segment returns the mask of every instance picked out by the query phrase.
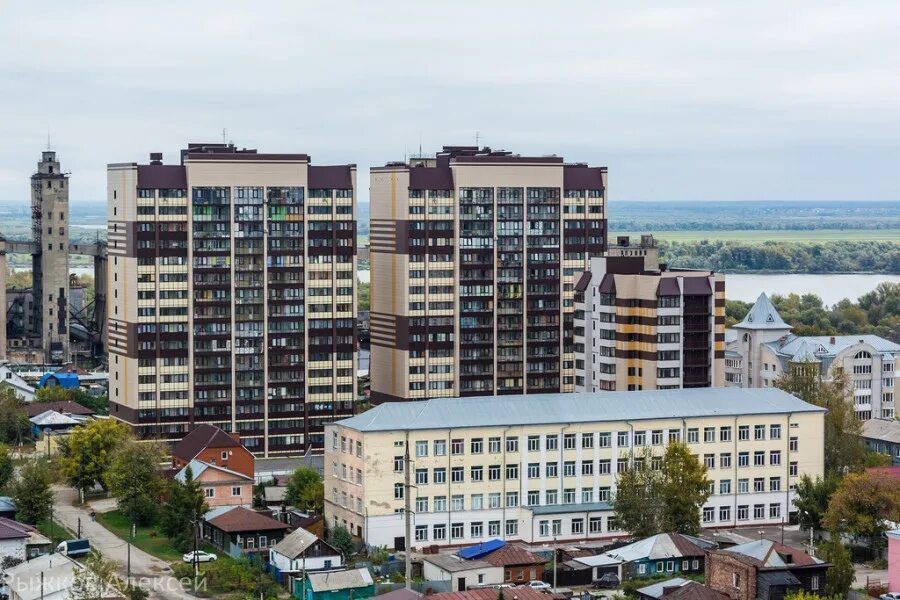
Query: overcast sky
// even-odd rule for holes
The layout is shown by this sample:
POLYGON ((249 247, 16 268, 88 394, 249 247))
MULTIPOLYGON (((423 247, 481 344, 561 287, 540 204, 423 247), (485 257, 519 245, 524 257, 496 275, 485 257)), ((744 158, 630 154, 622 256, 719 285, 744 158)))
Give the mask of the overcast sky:
POLYGON ((900 1, 844 2, 687 2, 459 1, 271 2, 263 1, 4 1, 0 3, 0 200, 28 199, 28 180, 50 133, 52 145, 72 175, 72 200, 105 200, 105 165, 110 162, 145 161, 150 151, 164 151, 166 161, 177 161, 178 151, 187 141, 221 141, 223 128, 234 143, 266 151, 310 153, 315 164, 356 162, 360 168, 360 199, 367 199, 368 166, 402 158, 407 151, 474 142, 476 130, 484 144, 525 154, 561 154, 568 160, 609 166, 610 200, 740 199, 900 199, 900 1))

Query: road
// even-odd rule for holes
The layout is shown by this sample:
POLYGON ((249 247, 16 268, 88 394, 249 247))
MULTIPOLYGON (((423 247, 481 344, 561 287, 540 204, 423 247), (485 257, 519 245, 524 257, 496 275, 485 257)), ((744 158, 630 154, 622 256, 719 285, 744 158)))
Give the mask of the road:
MULTIPOLYGON (((90 518, 90 508, 73 506, 77 498, 77 492, 71 488, 54 486, 54 519, 72 531, 77 531, 79 517, 81 521, 82 536, 89 539, 93 548, 101 552, 104 557, 118 563, 120 576, 126 578, 128 553, 127 543, 90 518)), ((137 548, 131 547, 131 574, 134 581, 149 592, 151 598, 186 600, 196 600, 196 596, 186 593, 179 580, 171 576, 171 569, 167 563, 137 548)))

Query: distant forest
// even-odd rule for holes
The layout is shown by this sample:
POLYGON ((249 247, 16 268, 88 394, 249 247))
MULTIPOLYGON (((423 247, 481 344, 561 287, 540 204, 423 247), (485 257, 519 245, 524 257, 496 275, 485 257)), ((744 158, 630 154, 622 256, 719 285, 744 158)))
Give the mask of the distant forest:
MULTIPOLYGON (((855 302, 846 299, 827 309, 820 297, 813 294, 780 296, 775 294, 770 298, 784 320, 793 327, 793 332, 798 335, 840 335, 875 334, 900 344, 900 283, 881 283, 876 289, 862 296, 855 302)), ((726 325, 730 327, 744 318, 753 304, 736 300, 726 300, 726 325)))
POLYGON ((855 241, 801 242, 767 242, 757 243, 722 241, 676 242, 659 241, 661 260, 672 267, 710 269, 731 273, 761 271, 805 273, 843 273, 847 272, 900 273, 900 245, 892 242, 855 241))

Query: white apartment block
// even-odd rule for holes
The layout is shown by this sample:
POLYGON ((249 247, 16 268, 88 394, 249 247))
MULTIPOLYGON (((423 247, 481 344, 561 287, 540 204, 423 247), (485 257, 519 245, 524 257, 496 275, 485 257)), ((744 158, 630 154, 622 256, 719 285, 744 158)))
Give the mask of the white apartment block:
POLYGON ((707 465, 712 493, 702 511, 704 527, 752 526, 786 522, 792 509, 793 491, 800 474, 823 474, 823 410, 777 389, 700 388, 694 389, 457 398, 382 404, 365 413, 326 426, 325 469, 325 515, 331 525, 343 525, 368 544, 402 548, 406 545, 404 509, 410 507, 412 546, 472 544, 492 537, 534 543, 605 538, 621 535, 612 510, 617 474, 630 467, 645 445, 661 456, 667 443, 682 440, 707 465))
POLYGON ((752 388, 771 387, 784 372, 794 368, 815 368, 824 380, 830 380, 838 370, 843 370, 850 382, 852 395, 858 417, 863 421, 875 418, 894 419, 894 392, 897 379, 896 365, 900 359, 900 345, 874 335, 816 336, 799 336, 792 334, 790 325, 784 322, 766 295, 762 294, 743 320, 728 331, 726 338, 726 386, 752 388))

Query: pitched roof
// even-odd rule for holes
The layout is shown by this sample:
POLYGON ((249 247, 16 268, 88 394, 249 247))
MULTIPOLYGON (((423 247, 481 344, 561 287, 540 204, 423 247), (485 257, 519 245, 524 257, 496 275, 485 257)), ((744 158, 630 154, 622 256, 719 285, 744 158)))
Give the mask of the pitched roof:
POLYGON ((18 522, 4 517, 0 517, 0 539, 22 539, 30 537, 35 530, 27 525, 18 522))
POLYGON ((501 591, 505 600, 548 600, 555 597, 555 595, 548 595, 541 591, 533 589, 527 586, 518 586, 520 587, 507 588, 500 590, 491 587, 487 588, 480 588, 459 592, 449 592, 433 594, 428 596, 428 600, 497 600, 501 591))
POLYGON ((32 402, 25 405, 26 415, 30 418, 47 411, 52 410, 64 414, 88 416, 95 415, 94 411, 75 402, 69 401, 57 401, 53 402, 32 402))
POLYGON ((74 426, 80 424, 80 422, 70 417, 52 410, 48 410, 30 418, 30 422, 39 427, 46 426, 74 426))
POLYGON ((689 581, 675 590, 663 595, 666 600, 730 600, 729 596, 706 585, 693 581, 689 581))
POLYGON ((206 522, 225 532, 252 532, 261 531, 284 530, 288 528, 287 525, 255 511, 241 507, 233 507, 232 509, 211 518, 206 519, 206 522))
POLYGON ((193 459, 203 450, 207 448, 226 448, 243 447, 240 443, 220 428, 209 424, 202 424, 189 433, 174 446, 172 451, 173 455, 186 461, 193 459))
POLYGON ((642 595, 656 598, 660 598, 663 594, 664 588, 679 587, 686 585, 690 580, 678 577, 662 581, 659 581, 647 586, 638 589, 637 592, 642 595))
POLYGON ((0 511, 5 512, 15 512, 17 509, 15 502, 11 497, 5 496, 0 496, 0 511))
POLYGON ((785 568, 791 566, 809 566, 825 563, 801 550, 794 548, 766 539, 760 539, 728 548, 720 551, 735 555, 759 567, 774 568, 785 568))
POLYGON ((540 556, 514 544, 508 544, 484 556, 483 560, 495 566, 523 565, 532 564, 545 564, 546 560, 540 556))
POLYGON ((598 566, 602 564, 614 564, 646 559, 652 560, 674 558, 703 556, 707 549, 713 548, 714 544, 706 540, 681 534, 664 534, 655 535, 604 553, 600 555, 578 558, 574 559, 590 566, 598 566))
POLYGON ((819 336, 801 336, 791 335, 778 341, 769 342, 766 345, 779 355, 790 358, 793 362, 818 361, 823 357, 832 358, 841 352, 855 345, 862 344, 870 346, 876 353, 890 355, 900 353, 900 345, 878 336, 866 334, 867 335, 819 336))
POLYGON ((900 421, 893 419, 871 419, 862 422, 862 437, 872 439, 896 443, 900 443, 900 421))
POLYGON ((195 481, 208 469, 216 470, 245 480, 252 481, 252 478, 244 474, 216 465, 211 464, 200 460, 193 459, 183 468, 175 474, 174 478, 179 481, 183 482, 186 477, 186 471, 189 466, 192 472, 192 477, 195 481))
POLYGON ((359 588, 373 585, 373 580, 367 568, 359 568, 336 571, 330 571, 317 573, 313 572, 308 573, 307 575, 310 586, 314 592, 329 591, 334 591, 352 588, 359 588))
POLYGON ((757 300, 742 321, 734 326, 735 328, 748 329, 781 329, 790 330, 791 326, 784 322, 780 315, 765 293, 761 293, 757 300))
POLYGON ((407 588, 401 588, 373 597, 379 600, 419 600, 422 598, 423 594, 407 588))
POLYGON ((47 386, 51 381, 55 384, 65 389, 73 389, 79 387, 80 383, 78 373, 58 372, 55 373, 45 373, 40 379, 37 385, 38 388, 47 386))
POLYGON ((805 412, 826 412, 823 408, 809 404, 777 388, 745 388, 727 387, 632 391, 486 396, 383 403, 359 415, 338 421, 339 425, 359 431, 404 431, 455 428, 562 423, 582 423, 694 417, 705 416, 766 415, 805 412))
POLYGON ((340 552, 321 540, 314 534, 301 528, 298 528, 284 538, 274 546, 274 551, 290 559, 298 558, 304 551, 317 542, 325 546, 333 551, 335 555, 340 555, 340 552))

